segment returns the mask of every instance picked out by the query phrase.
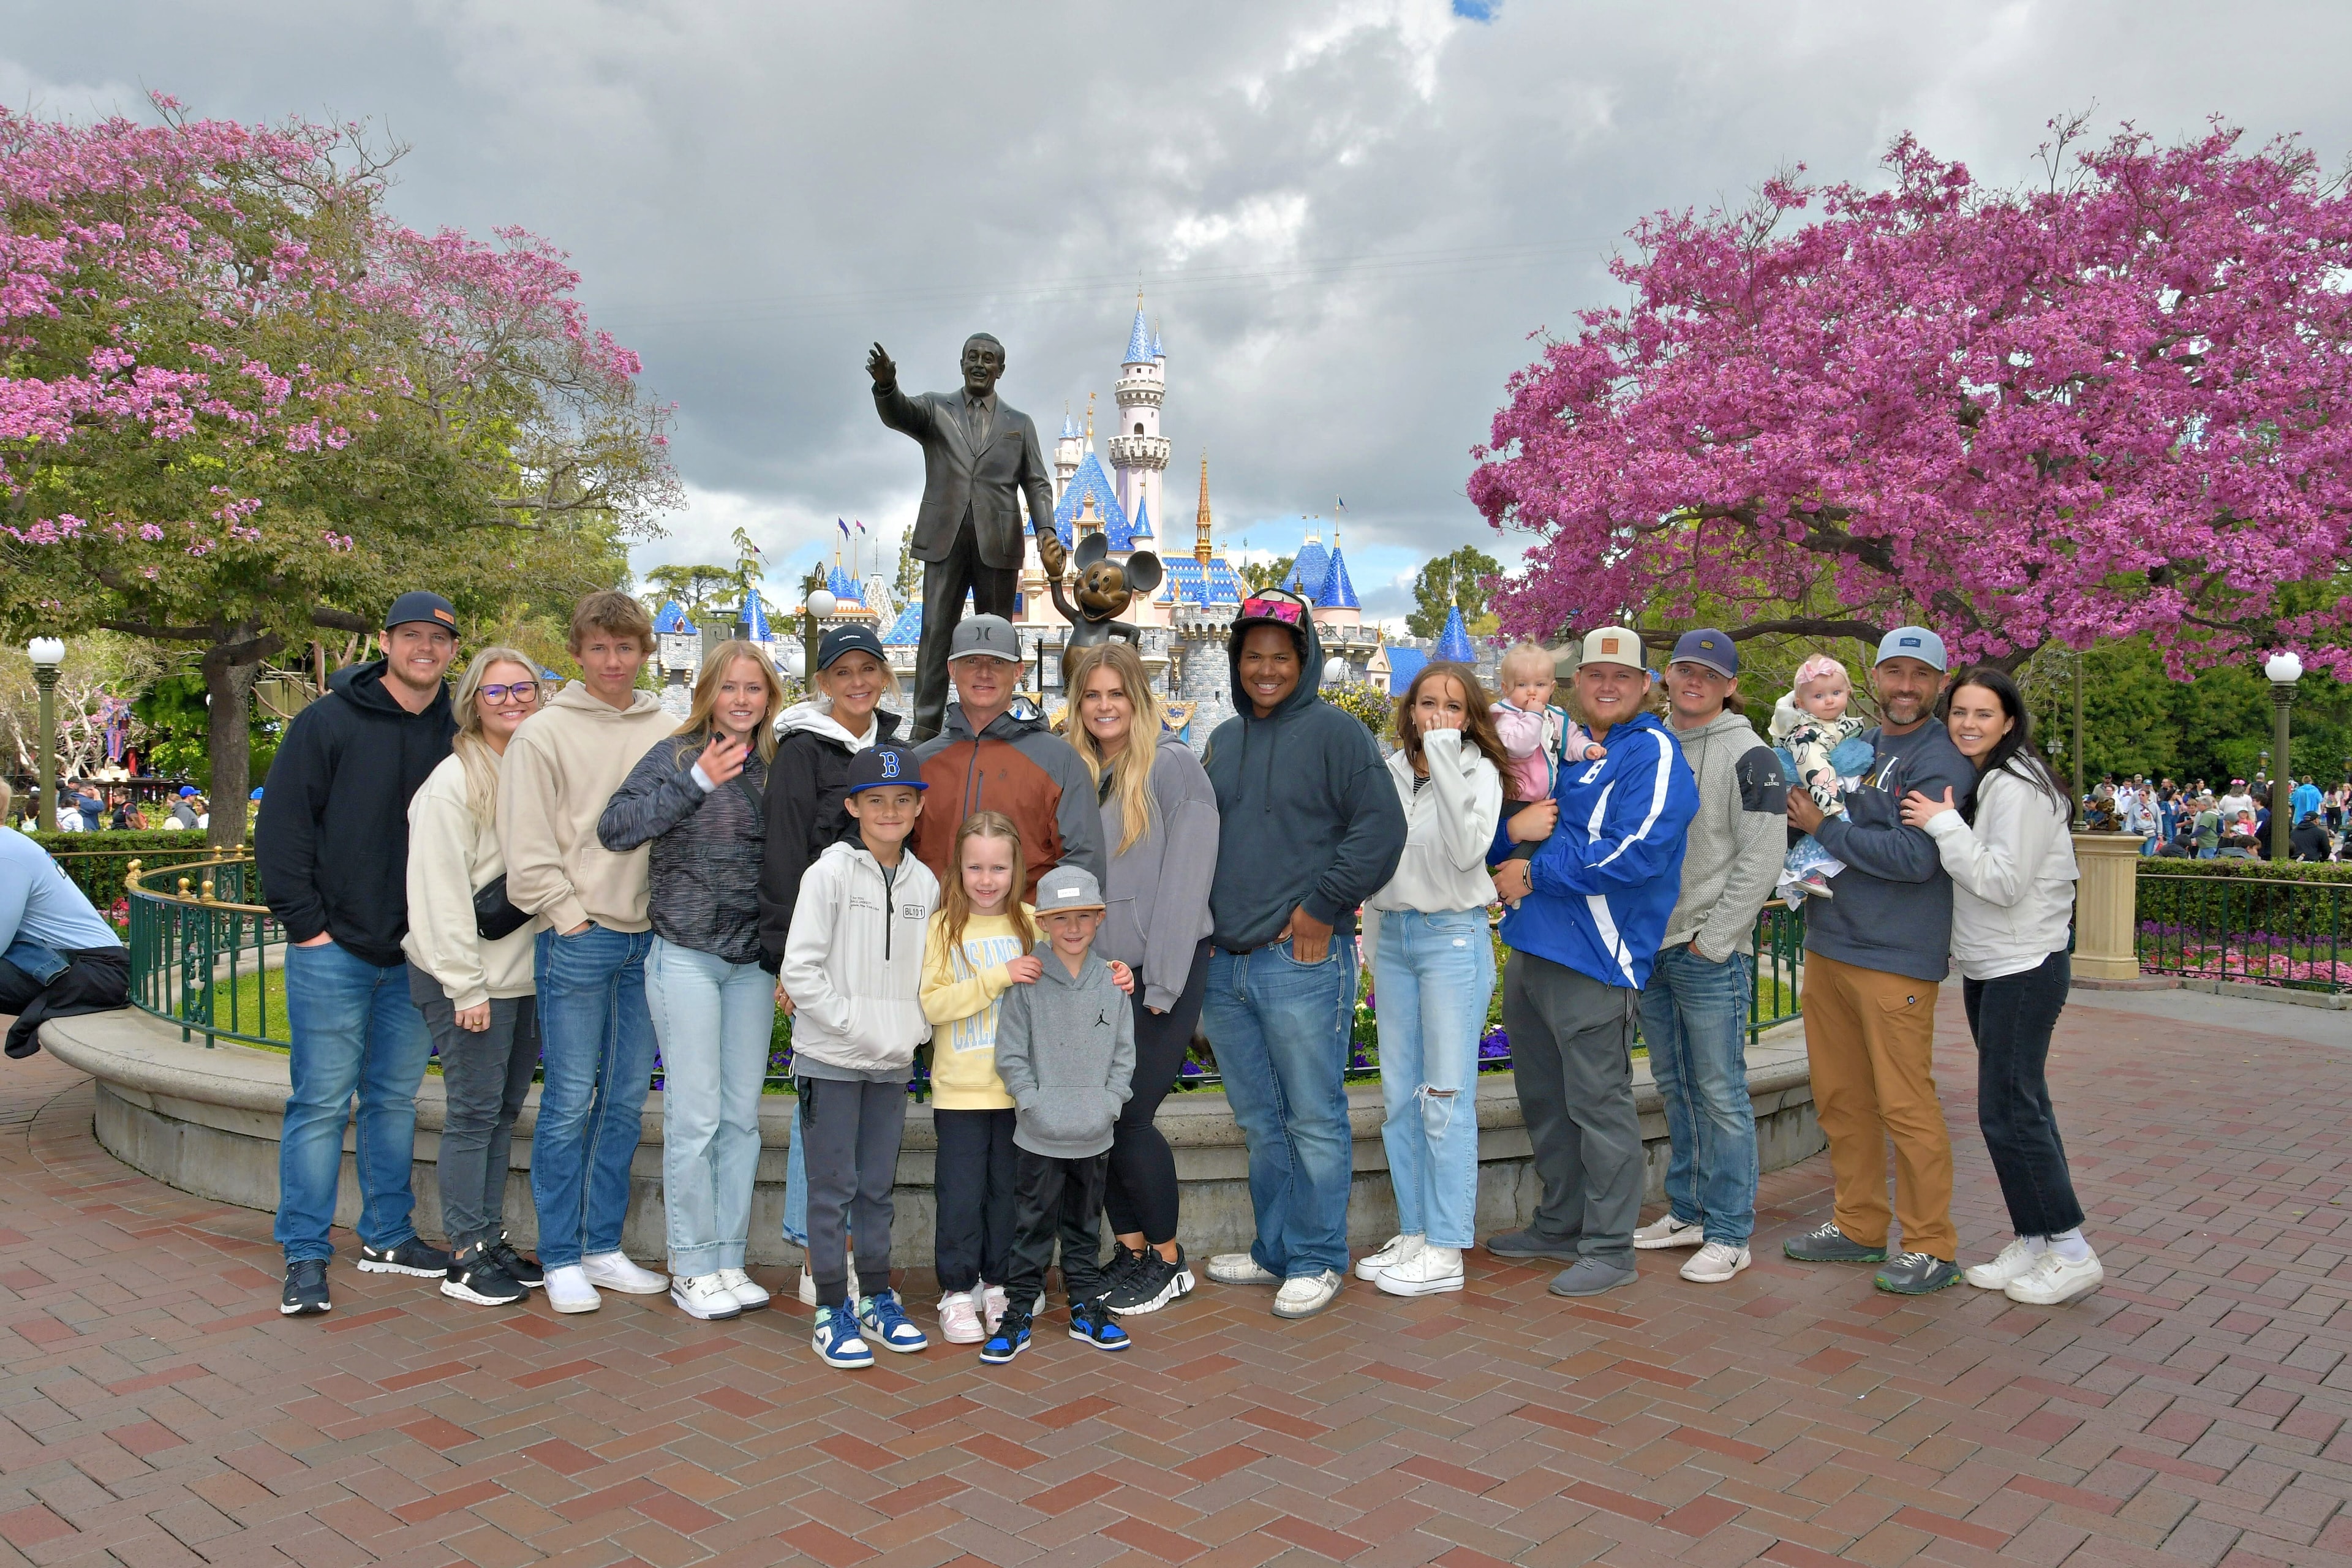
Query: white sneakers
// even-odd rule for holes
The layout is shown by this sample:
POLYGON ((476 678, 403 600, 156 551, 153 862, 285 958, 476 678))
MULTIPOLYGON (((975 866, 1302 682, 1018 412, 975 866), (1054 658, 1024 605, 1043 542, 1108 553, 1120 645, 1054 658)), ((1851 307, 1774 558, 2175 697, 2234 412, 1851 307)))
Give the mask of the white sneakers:
POLYGON ((1670 1211, 1650 1225, 1638 1227, 1633 1233, 1633 1247, 1641 1251, 1700 1246, 1705 1240, 1703 1225, 1680 1221, 1670 1211))
MULTIPOLYGON (((1700 1283, 1726 1283, 1751 1265, 1751 1256, 1748 1248, 1718 1242, 1706 1242, 1683 1267, 1679 1273, 1685 1280, 1700 1283)), ((1679 1246, 1687 1244, 1680 1240, 1650 1244, 1654 1246, 1679 1246)), ((1698 1227, 1685 1227, 1695 1232, 1698 1227)))
POLYGON ((1409 1257, 1403 1258, 1380 1271, 1372 1279, 1378 1290, 1389 1295, 1409 1297, 1462 1290, 1465 1287, 1465 1271, 1461 1249, 1428 1244, 1419 1238, 1411 1238, 1419 1243, 1409 1257))
POLYGON ((634 1295, 655 1295, 664 1293, 669 1287, 668 1277, 641 1268, 618 1250, 583 1258, 581 1267, 587 1281, 592 1287, 634 1295))
POLYGON ((1391 1237, 1381 1247, 1358 1261, 1354 1267, 1355 1276, 1360 1279, 1375 1282, 1383 1270, 1409 1261, 1419 1255, 1423 1248, 1425 1238, 1421 1234, 1401 1235, 1391 1237))
POLYGON ((1973 1266, 1964 1270, 1963 1278, 1969 1286, 1989 1290, 2004 1290, 2008 1285, 2032 1272, 2046 1254, 2046 1246, 2040 1248, 2022 1237, 2014 1238, 1990 1262, 1973 1266))
POLYGON ((995 1332, 1007 1309, 1008 1300, 1004 1286, 986 1283, 978 1298, 985 1330, 992 1335, 995 1332))
POLYGON ((2010 1281, 2003 1290, 2008 1299, 2026 1305, 2053 1306, 2071 1301, 2095 1289, 2104 1280, 2104 1269, 2095 1252, 2077 1261, 2067 1261, 2053 1249, 2042 1254, 2030 1272, 2010 1281))
MULTIPOLYGON (((801 1273, 798 1287, 798 1298, 802 1304, 813 1307, 817 1305, 815 1282, 810 1270, 804 1266, 801 1273)), ((859 1284, 855 1266, 852 1262, 848 1268, 847 1293, 851 1300, 859 1300, 859 1284)))
POLYGON ((718 1277, 745 1311, 767 1308, 772 1299, 770 1292, 758 1285, 741 1268, 726 1268, 719 1271, 718 1277))
POLYGON ((1273 1315, 1287 1319, 1299 1319, 1315 1315, 1327 1309, 1336 1298, 1344 1281, 1336 1270, 1325 1269, 1315 1274, 1292 1278, 1282 1281, 1272 1307, 1273 1315))
POLYGON ((987 1331, 982 1323, 978 1302, 973 1292, 958 1291, 943 1294, 937 1306, 942 1337, 947 1342, 960 1344, 983 1342, 987 1331))
POLYGON ((691 1317, 707 1321, 731 1320, 740 1315, 743 1307, 718 1272, 704 1275, 678 1278, 670 1282, 668 1293, 674 1304, 691 1317))
POLYGON ((601 1298, 581 1265, 555 1267, 545 1271, 543 1287, 551 1310, 560 1313, 583 1313, 597 1310, 601 1305, 601 1298))
POLYGON ((1258 1266, 1248 1251, 1213 1255, 1207 1265, 1207 1275, 1213 1282, 1233 1285, 1280 1285, 1284 1282, 1269 1271, 1258 1266))

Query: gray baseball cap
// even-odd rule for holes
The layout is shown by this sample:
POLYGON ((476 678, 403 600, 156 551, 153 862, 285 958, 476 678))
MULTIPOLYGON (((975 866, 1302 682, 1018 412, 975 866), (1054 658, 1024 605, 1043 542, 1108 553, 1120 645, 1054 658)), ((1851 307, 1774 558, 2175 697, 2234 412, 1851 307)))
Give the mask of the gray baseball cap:
POLYGON ((995 615, 977 615, 963 619, 957 624, 951 637, 949 662, 970 657, 992 657, 1016 664, 1022 662, 1023 655, 1018 639, 1010 622, 995 615))
POLYGON ((1092 874, 1081 867, 1066 864, 1056 867, 1039 879, 1033 905, 1040 916, 1061 910, 1099 910, 1106 907, 1097 882, 1092 874))
POLYGON ((1912 658, 1939 672, 1948 670, 1948 657, 1943 641, 1936 632, 1923 626, 1906 626, 1897 627, 1885 635, 1879 645, 1873 666, 1884 664, 1896 658, 1912 658))

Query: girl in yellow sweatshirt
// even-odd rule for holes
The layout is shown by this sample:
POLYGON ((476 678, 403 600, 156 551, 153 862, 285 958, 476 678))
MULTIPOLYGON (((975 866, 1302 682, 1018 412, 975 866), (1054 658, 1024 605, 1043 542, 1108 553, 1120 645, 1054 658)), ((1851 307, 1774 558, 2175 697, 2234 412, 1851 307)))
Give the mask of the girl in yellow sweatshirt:
POLYGON ((967 818, 956 831, 941 904, 928 924, 919 995, 925 1016, 934 1026, 931 1071, 933 1118, 937 1139, 934 1189, 937 1226, 935 1262, 941 1293, 939 1309, 943 1337, 950 1343, 980 1343, 1004 1310, 1003 1279, 1014 1218, 1014 1103, 995 1071, 994 1044, 1002 997, 1013 984, 1034 984, 1042 973, 1034 911, 1016 896, 1028 884, 1018 827, 1002 813, 979 812, 967 818))

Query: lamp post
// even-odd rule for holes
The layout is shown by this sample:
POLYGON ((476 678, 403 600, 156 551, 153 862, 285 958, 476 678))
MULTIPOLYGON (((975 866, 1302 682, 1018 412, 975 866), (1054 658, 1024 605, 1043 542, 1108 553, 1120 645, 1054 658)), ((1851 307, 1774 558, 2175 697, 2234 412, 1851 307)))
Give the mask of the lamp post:
POLYGON ((813 570, 805 584, 802 633, 805 691, 813 695, 814 690, 814 676, 817 671, 821 637, 820 621, 834 615, 837 606, 835 595, 823 585, 824 580, 821 569, 813 570))
POLYGON ((37 769, 39 804, 37 818, 45 828, 53 832, 59 826, 57 782, 57 733, 54 695, 65 650, 63 640, 54 637, 35 637, 26 645, 38 690, 38 724, 40 736, 37 769))
POLYGON ((2263 669, 2272 685, 2274 706, 2273 752, 2277 760, 2271 780, 2272 858, 2282 861, 2290 858, 2289 783, 2289 713, 2304 668, 2298 655, 2283 649, 2267 659, 2263 669))

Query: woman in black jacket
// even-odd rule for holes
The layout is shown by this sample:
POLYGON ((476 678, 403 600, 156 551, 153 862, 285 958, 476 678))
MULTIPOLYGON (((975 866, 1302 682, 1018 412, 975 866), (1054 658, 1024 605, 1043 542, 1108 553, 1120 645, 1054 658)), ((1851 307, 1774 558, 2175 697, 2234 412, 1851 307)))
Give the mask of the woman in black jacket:
POLYGON ((704 665, 688 720, 676 737, 654 746, 633 769, 599 819, 598 839, 606 849, 623 853, 650 841, 648 915, 656 933, 645 964, 646 997, 664 1066, 664 1185, 672 1301, 699 1319, 731 1319, 770 1299, 744 1270, 751 1203, 760 1148, 759 1109, 773 1026, 772 984, 761 963, 757 884, 765 837, 764 788, 776 743, 771 723, 782 706, 782 688, 764 652, 747 641, 729 641, 715 648, 704 665))
MULTIPOLYGON (((771 975, 778 970, 803 873, 828 847, 850 835, 853 824, 843 804, 850 760, 859 752, 897 736, 901 718, 878 705, 898 689, 883 646, 871 627, 849 624, 828 629, 819 645, 814 697, 786 710, 776 725, 778 737, 765 787, 766 840, 758 881, 761 960, 771 975)), ((783 1239, 806 1247, 806 1196, 803 1154, 796 1131, 787 1160, 783 1239)), ((814 1280, 804 1268, 799 1288, 802 1301, 815 1304, 814 1280)), ((776 1005, 789 1016, 793 1006, 779 984, 774 990, 776 1005)))

